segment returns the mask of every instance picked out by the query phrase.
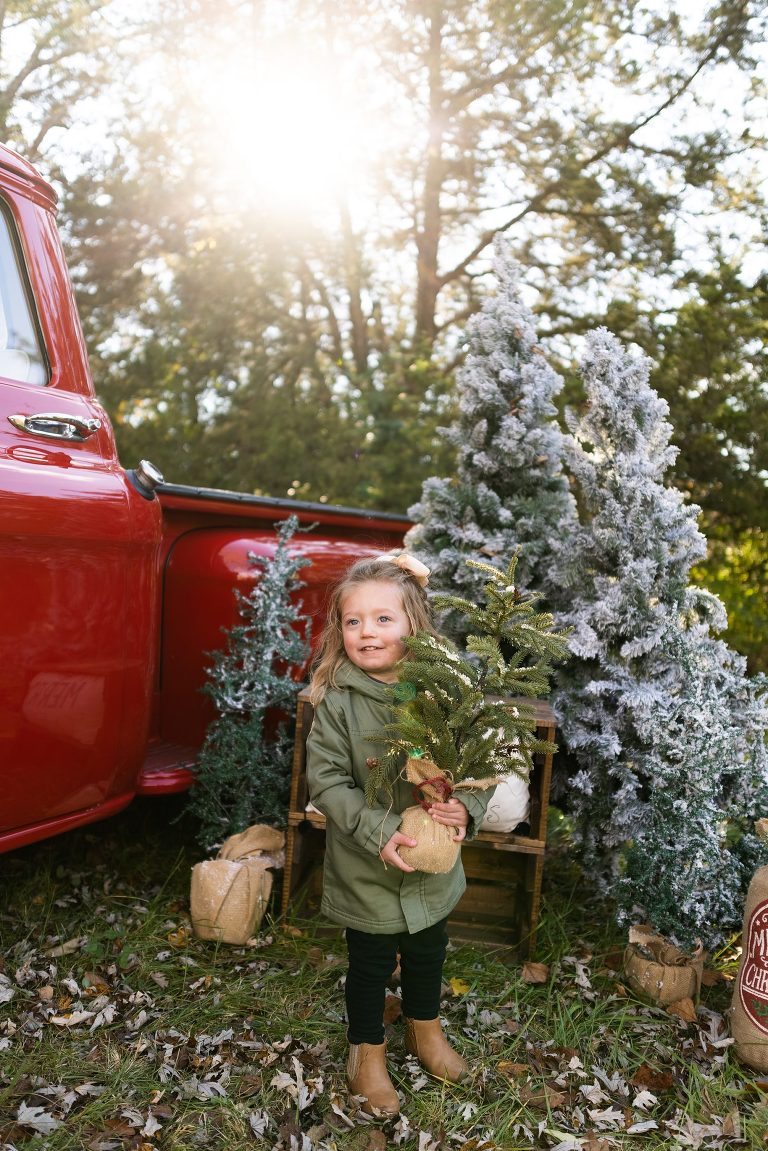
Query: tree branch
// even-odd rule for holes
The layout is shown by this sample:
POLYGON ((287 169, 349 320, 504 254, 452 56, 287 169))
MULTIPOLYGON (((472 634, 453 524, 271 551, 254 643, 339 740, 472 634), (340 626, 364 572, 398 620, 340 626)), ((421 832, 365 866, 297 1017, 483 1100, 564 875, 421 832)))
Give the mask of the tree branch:
MULTIPOLYGON (((714 58, 726 40, 727 32, 723 31, 688 76, 653 110, 635 122, 623 125, 601 146, 585 159, 580 168, 583 173, 593 165, 598 163, 618 148, 627 148, 633 136, 659 117, 687 92, 696 79, 714 58)), ((535 211, 543 210, 543 205, 561 186, 561 179, 549 181, 527 204, 504 224, 483 232, 477 242, 470 251, 459 263, 439 277, 440 288, 460 278, 470 264, 492 243, 496 236, 508 231, 521 220, 535 211)))

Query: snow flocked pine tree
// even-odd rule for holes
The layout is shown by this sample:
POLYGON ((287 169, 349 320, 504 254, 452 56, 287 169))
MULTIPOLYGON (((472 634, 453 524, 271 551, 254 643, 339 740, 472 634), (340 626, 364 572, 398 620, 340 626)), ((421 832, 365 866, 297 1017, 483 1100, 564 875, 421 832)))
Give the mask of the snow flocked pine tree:
MULTIPOLYGON (((575 507, 562 469, 563 439, 554 402, 564 383, 547 362, 536 336, 533 314, 520 297, 518 269, 503 239, 496 243, 494 265, 498 291, 468 323, 469 353, 457 376, 458 417, 442 434, 456 449, 457 467, 453 478, 429 478, 423 485, 421 500, 409 512, 416 525, 406 536, 406 544, 431 567, 431 586, 477 601, 482 596, 484 576, 465 562, 469 558, 484 560, 504 570, 518 547, 520 551, 517 579, 521 590, 535 590, 549 601, 552 556, 575 517, 575 507)), ((457 613, 448 613, 440 627, 455 640, 465 637, 466 625, 457 613)))
POLYGON ((228 630, 225 650, 214 653, 208 682, 202 689, 213 701, 218 714, 209 726, 198 760, 188 808, 200 821, 199 841, 207 849, 258 821, 280 826, 286 822, 292 745, 280 728, 271 736, 264 727, 267 710, 292 708, 298 688, 292 673, 305 662, 309 653, 310 619, 301 613, 301 603, 290 598, 302 585, 297 573, 311 561, 289 553, 288 545, 299 526, 295 515, 277 525, 277 545, 273 557, 250 554, 248 559, 260 574, 248 595, 235 591, 241 621, 228 630))
POLYGON ((721 602, 689 586, 689 569, 706 551, 696 524, 698 510, 663 480, 675 457, 666 404, 648 384, 649 361, 630 355, 610 333, 601 329, 589 335, 582 367, 587 405, 580 420, 569 413, 568 463, 578 489, 583 521, 559 556, 556 575, 570 604, 558 620, 574 628, 569 644, 575 656, 563 669, 554 702, 567 748, 579 766, 569 782, 570 807, 585 857, 605 879, 611 868, 622 919, 646 919, 684 945, 699 937, 710 946, 740 922, 740 900, 755 862, 764 853, 752 831, 753 819, 768 812, 768 779, 766 682, 746 678, 745 661, 712 634, 726 624, 721 602))

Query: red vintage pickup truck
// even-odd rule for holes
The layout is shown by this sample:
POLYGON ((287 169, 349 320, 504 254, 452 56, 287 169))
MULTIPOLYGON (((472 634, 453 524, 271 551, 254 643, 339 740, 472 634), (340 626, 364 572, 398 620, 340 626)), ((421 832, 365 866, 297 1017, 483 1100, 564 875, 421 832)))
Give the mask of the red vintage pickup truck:
POLYGON ((327 584, 354 557, 399 545, 409 522, 403 517, 167 484, 146 461, 126 471, 119 462, 108 417, 96 399, 82 333, 55 222, 56 194, 29 163, 0 145, 0 850, 11 849, 116 813, 136 795, 176 792, 190 785, 190 769, 212 713, 200 689, 205 680, 206 654, 222 646, 222 629, 235 621, 234 589, 254 578, 247 553, 272 554, 276 543, 273 525, 292 512, 312 530, 294 543, 312 562, 302 573, 304 606, 319 617, 327 584))

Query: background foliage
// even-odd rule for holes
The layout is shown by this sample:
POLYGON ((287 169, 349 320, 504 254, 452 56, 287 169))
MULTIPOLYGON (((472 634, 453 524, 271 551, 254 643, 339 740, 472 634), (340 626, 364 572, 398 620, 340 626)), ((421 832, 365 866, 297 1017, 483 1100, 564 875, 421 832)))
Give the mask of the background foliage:
POLYGON ((765 0, 723 0, 702 5, 629 0, 373 0, 364 6, 345 0, 166 0, 161 6, 117 0, 11 0, 0 7, 0 116, 4 138, 36 162, 61 190, 61 216, 99 395, 111 413, 126 467, 148 455, 170 480, 402 510, 416 499, 425 476, 445 474, 452 457, 434 430, 452 417, 453 372, 463 358, 462 325, 486 294, 492 239, 503 232, 522 267, 541 338, 566 375, 583 332, 601 322, 655 359, 654 387, 668 400, 680 452, 674 480, 703 507, 711 553, 700 573, 729 603, 734 640, 756 666, 764 666, 766 408, 765 385, 766 272, 759 253, 764 236, 765 0))

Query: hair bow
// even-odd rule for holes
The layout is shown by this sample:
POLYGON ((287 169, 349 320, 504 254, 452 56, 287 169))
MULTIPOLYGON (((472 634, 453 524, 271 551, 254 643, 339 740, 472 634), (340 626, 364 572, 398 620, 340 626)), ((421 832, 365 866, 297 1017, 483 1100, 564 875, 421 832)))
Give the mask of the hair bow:
POLYGON ((385 561, 393 563, 400 568, 412 576, 423 588, 427 588, 430 570, 427 566, 417 559, 407 553, 401 553, 396 555, 388 555, 381 558, 385 561))

